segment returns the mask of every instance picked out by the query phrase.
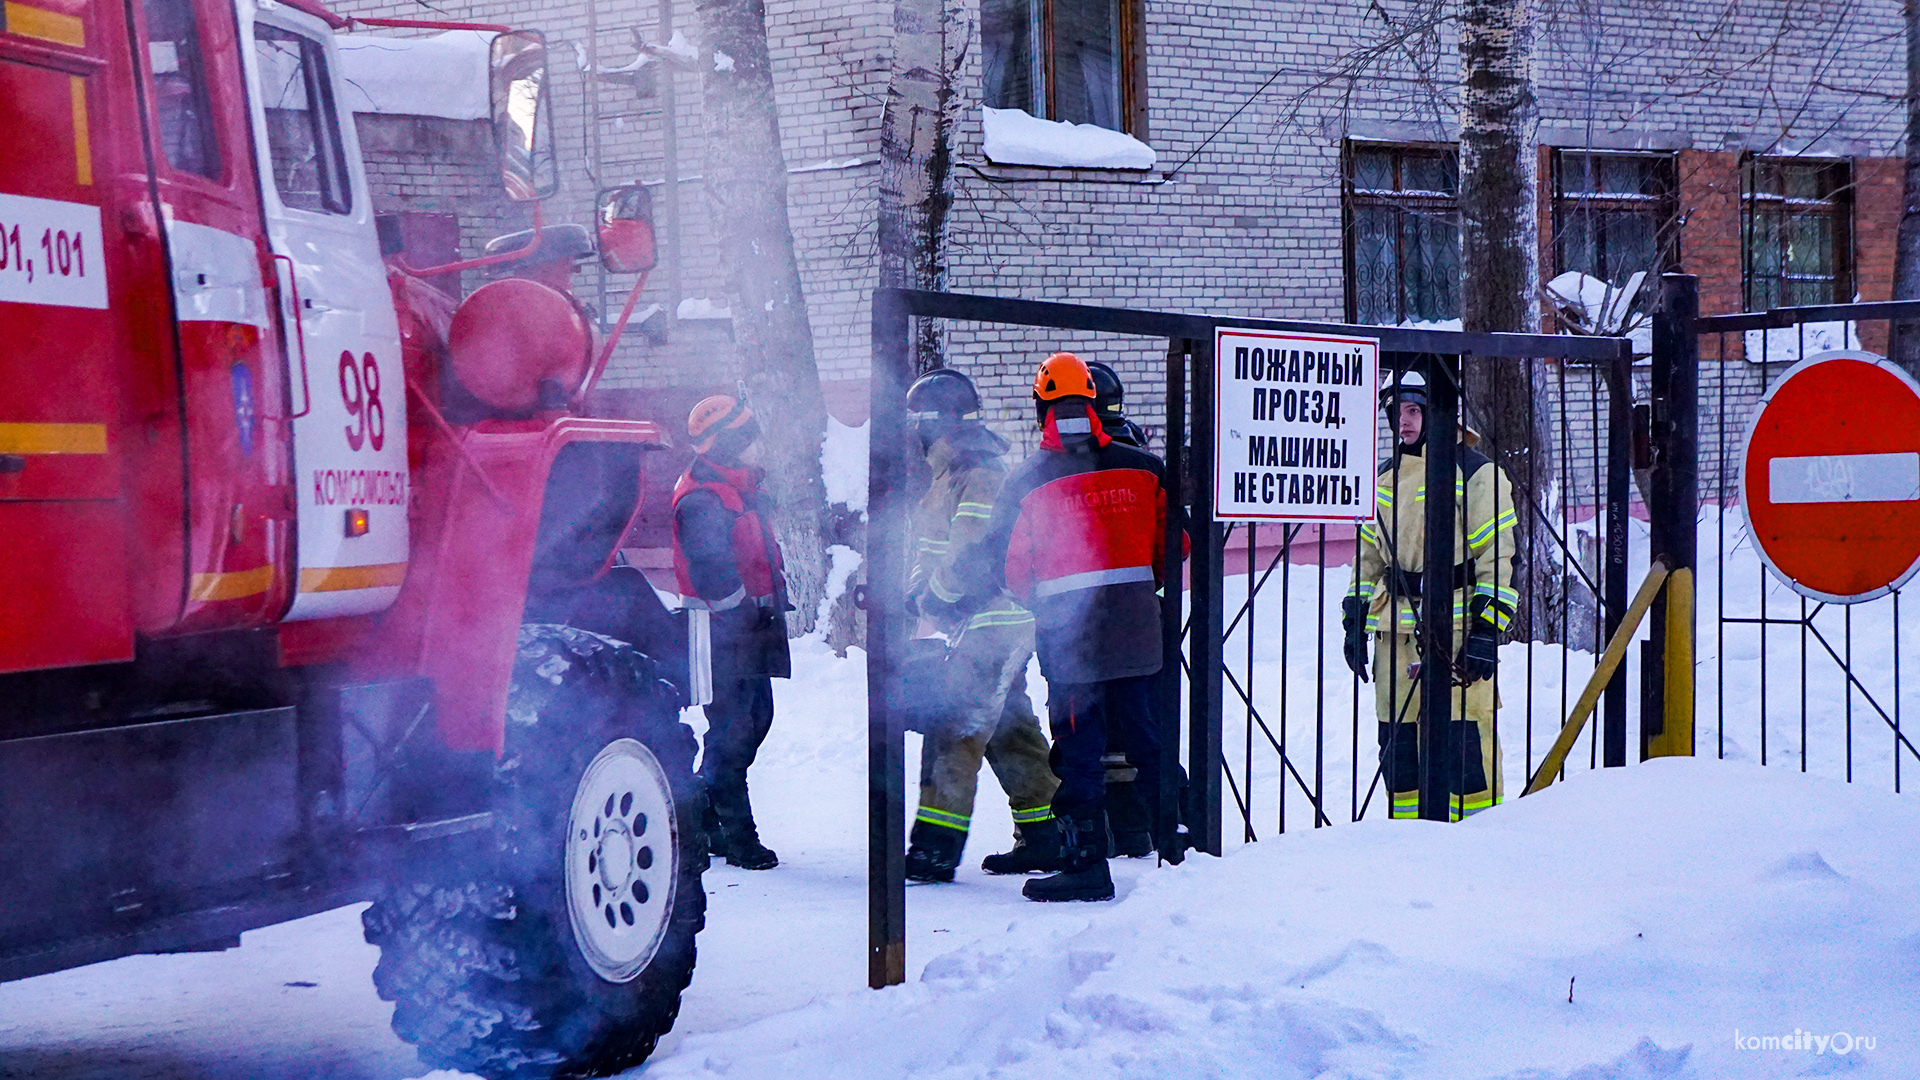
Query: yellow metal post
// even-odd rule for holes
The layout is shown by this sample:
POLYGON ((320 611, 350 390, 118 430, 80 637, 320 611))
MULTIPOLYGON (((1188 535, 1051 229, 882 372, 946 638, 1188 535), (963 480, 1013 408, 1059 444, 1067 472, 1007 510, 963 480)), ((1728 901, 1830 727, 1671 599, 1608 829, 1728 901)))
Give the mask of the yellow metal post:
POLYGON ((1630 642, 1646 612, 1669 575, 1665 565, 1657 561, 1650 566, 1649 571, 1556 740, 1523 793, 1530 796, 1553 782, 1597 703, 1601 693, 1624 658, 1630 642))
POLYGON ((1647 756, 1693 756, 1695 607, 1693 570, 1684 567, 1671 572, 1666 585, 1664 700, 1664 727, 1662 733, 1647 740, 1647 756))

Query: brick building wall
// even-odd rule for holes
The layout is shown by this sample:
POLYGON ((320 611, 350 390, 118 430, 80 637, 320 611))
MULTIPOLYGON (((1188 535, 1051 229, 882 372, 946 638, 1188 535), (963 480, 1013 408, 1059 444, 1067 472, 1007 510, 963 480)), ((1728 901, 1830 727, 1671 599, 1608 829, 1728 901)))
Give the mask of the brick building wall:
MULTIPOLYGON (((1145 114, 1159 163, 1152 172, 1006 167, 982 155, 978 34, 961 73, 949 287, 961 291, 1174 310, 1341 321, 1346 315, 1341 159, 1347 139, 1451 143, 1457 130, 1455 28, 1443 25, 1364 71, 1351 62, 1378 45, 1395 4, 1149 1, 1144 4, 1145 114)), ((1542 151, 1543 272, 1553 274, 1547 156, 1553 147, 1676 152, 1683 270, 1701 275, 1703 312, 1741 308, 1740 158, 1747 153, 1824 155, 1854 162, 1855 276, 1864 299, 1887 295, 1899 198, 1900 108, 1878 96, 1903 87, 1900 7, 1891 0, 1762 0, 1733 11, 1709 0, 1657 0, 1648 4, 1557 7, 1542 14, 1536 71, 1542 151)), ((449 14, 540 27, 550 38, 564 187, 548 218, 587 221, 599 185, 637 180, 655 184, 657 214, 670 187, 680 193, 678 286, 664 266, 649 280, 643 300, 667 314, 623 347, 607 377, 606 409, 673 419, 695 395, 730 386, 739 375, 725 320, 671 320, 680 300, 727 297, 700 182, 699 73, 651 63, 637 86, 590 81, 577 59, 597 51, 603 67, 633 58, 632 36, 667 39, 657 5, 615 7, 596 0, 458 0, 449 14), (664 184, 665 89, 677 98, 678 182, 664 184)), ((767 16, 796 242, 829 407, 844 420, 862 420, 868 355, 868 291, 874 284, 877 131, 891 56, 891 5, 880 0, 769 0, 767 16)), ((1025 380, 1039 356, 1064 346, 1113 363, 1129 381, 1135 411, 1153 427, 1161 409, 1163 343, 957 324, 946 329, 949 359, 981 382, 996 426, 1024 447, 1033 440, 1025 380)), ((1725 362, 1709 360, 1701 398, 1743 418, 1767 373, 1730 342, 1725 362)), ((1568 370, 1569 413, 1591 412, 1590 373, 1568 370)), ((413 14, 401 0, 349 0, 348 13, 413 14)), ((697 39, 692 0, 673 0, 673 25, 697 39)), ((582 293, 617 311, 622 280, 582 293)), ((1592 444, 1592 426, 1572 432, 1572 443, 1592 444)), ((962 4, 962 17, 978 25, 976 2, 962 4)), ((661 216, 663 252, 674 239, 661 216)))

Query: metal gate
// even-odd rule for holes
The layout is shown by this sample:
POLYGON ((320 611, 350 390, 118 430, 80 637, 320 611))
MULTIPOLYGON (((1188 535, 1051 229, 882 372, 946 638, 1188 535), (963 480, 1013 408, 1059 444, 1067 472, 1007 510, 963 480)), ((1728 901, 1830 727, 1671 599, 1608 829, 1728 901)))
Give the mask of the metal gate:
MULTIPOLYGON (((904 410, 913 317, 1141 336, 1166 340, 1164 444, 1169 508, 1184 507, 1192 543, 1190 592, 1168 587, 1163 602, 1162 770, 1158 850, 1178 854, 1174 765, 1185 748, 1192 847, 1211 854, 1300 822, 1303 811, 1314 827, 1386 815, 1369 703, 1338 649, 1339 599, 1348 589, 1354 530, 1330 525, 1225 526, 1213 520, 1214 421, 1212 399, 1215 330, 1235 328, 1376 338, 1383 369, 1423 368, 1431 377, 1428 431, 1450 431, 1460 417, 1488 432, 1473 378, 1476 366, 1504 358, 1538 362, 1533 390, 1547 412, 1557 474, 1540 495, 1518 497, 1513 508, 1540 536, 1529 578, 1550 580, 1565 601, 1534 630, 1554 643, 1510 642, 1501 649, 1496 737, 1520 737, 1525 780, 1569 713, 1569 684, 1592 675, 1595 655, 1628 615, 1628 579, 1648 557, 1649 537, 1668 567, 1691 567, 1691 549, 1676 538, 1675 517, 1691 522, 1691 459, 1670 403, 1691 393, 1691 369, 1669 362, 1655 376, 1665 418, 1654 475, 1670 509, 1642 526, 1633 520, 1634 428, 1632 346, 1625 338, 1501 334, 1211 317, 881 288, 873 294, 870 494, 866 552, 870 783, 869 982, 878 988, 905 980, 905 743, 896 680, 909 628, 904 606, 911 441, 904 410)), ((1440 748, 1453 694, 1432 672, 1451 668, 1454 618, 1446 605, 1430 604, 1422 614, 1421 655, 1444 658, 1421 675, 1422 816, 1447 816, 1440 748)), ((1662 709, 1658 656, 1644 656, 1642 703, 1629 694, 1629 664, 1614 669, 1586 755, 1590 764, 1625 765, 1629 714, 1662 709)), ((1425 492, 1424 514, 1449 527, 1428 531, 1426 594, 1452 594, 1454 487, 1438 483, 1425 492)), ((1179 583, 1179 515, 1170 512, 1165 581, 1179 583)), ((1429 440, 1429 470, 1451 472, 1453 441, 1429 440)), ((1660 334, 1681 338, 1689 311, 1664 317, 1660 334)), ((1642 722, 1642 755, 1662 728, 1642 722)), ((1498 463, 1504 449, 1495 437, 1484 449, 1498 463)), ((1644 460, 1657 440, 1641 439, 1644 460)))
POLYGON ((1702 488, 1706 510, 1701 533, 1713 555, 1702 606, 1713 621, 1702 645, 1712 653, 1701 678, 1701 718, 1713 717, 1714 754, 1856 782, 1887 783, 1901 791, 1906 758, 1920 759, 1920 752, 1903 726, 1903 700, 1911 691, 1912 650, 1920 639, 1920 619, 1899 589, 1872 601, 1846 605, 1812 601, 1790 589, 1759 562, 1738 505, 1740 447, 1759 396, 1788 366, 1829 349, 1850 348, 1884 354, 1901 321, 1920 320, 1920 301, 1797 307, 1696 319, 1693 325, 1703 358, 1702 488))

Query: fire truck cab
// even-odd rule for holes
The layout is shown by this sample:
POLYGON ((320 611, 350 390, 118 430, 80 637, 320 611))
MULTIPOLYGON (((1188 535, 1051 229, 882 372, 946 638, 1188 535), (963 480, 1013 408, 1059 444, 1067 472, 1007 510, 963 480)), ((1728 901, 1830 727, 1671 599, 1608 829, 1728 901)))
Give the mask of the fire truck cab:
MULTIPOLYGON (((383 949, 375 985, 428 1063, 502 1077, 609 1071, 641 1061, 671 1023, 703 918, 705 853, 684 703, 684 631, 618 549, 634 522, 657 427, 583 415, 586 394, 610 352, 566 290, 511 273, 455 304, 425 282, 433 272, 383 250, 351 115, 344 110, 335 35, 454 24, 342 19, 313 0, 7 0, 0 10, 0 389, 0 706, 0 979, 20 978, 130 954, 230 947, 244 930, 367 899, 366 936, 383 949)), ((512 198, 539 200, 557 187, 544 43, 537 33, 467 26, 492 33, 490 80, 503 183, 512 198)), ((645 271, 652 253, 641 188, 604 197, 601 253, 609 269, 645 271)), ((527 246, 479 261, 512 266, 551 235, 537 215, 527 246)))

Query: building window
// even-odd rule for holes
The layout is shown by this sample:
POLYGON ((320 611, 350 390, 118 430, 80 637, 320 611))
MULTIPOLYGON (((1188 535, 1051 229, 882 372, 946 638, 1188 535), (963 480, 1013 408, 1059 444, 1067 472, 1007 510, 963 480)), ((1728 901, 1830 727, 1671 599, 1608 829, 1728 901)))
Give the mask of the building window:
POLYGON ((982 0, 981 20, 983 49, 984 104, 991 108, 1020 109, 1038 117, 1142 134, 1136 113, 1140 96, 1136 83, 1139 67, 1132 50, 1138 23, 1137 0, 982 0))
POLYGON ((1764 310, 1779 307, 1851 302, 1853 293, 1850 163, 1843 161, 1751 157, 1743 166, 1744 299, 1747 310, 1764 310))
MULTIPOLYGON (((1678 267, 1675 155, 1664 153, 1621 153, 1560 150, 1554 154, 1554 249, 1558 273, 1578 272, 1621 287, 1637 272, 1653 277, 1678 267)), ((1653 290, 1643 290, 1641 307, 1653 290)))
POLYGON ((1344 183, 1348 311, 1350 321, 1362 324, 1393 325, 1454 319, 1459 317, 1460 252, 1457 154, 1452 147, 1348 143, 1344 183))

